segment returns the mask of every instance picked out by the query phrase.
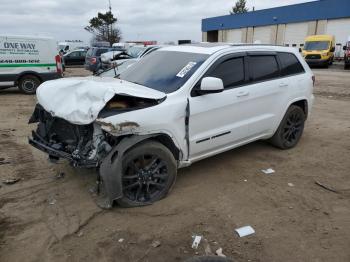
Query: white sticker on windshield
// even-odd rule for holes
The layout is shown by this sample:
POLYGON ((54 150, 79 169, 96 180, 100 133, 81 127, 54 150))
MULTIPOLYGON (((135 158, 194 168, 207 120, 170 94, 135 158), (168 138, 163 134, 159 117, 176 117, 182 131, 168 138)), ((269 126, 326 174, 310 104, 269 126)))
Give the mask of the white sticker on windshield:
POLYGON ((175 76, 182 78, 198 63, 195 62, 190 62, 175 76))

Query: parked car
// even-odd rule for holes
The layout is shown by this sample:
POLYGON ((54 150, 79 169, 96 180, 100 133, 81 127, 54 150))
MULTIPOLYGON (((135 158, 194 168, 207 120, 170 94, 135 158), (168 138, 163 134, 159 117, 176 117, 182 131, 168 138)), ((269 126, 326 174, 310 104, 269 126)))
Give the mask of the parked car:
POLYGON ((349 69, 350 67, 350 36, 349 39, 346 44, 343 48, 344 52, 344 69, 349 69))
POLYGON ((95 73, 96 72, 100 69, 102 65, 100 57, 103 54, 110 51, 120 51, 120 49, 119 48, 103 47, 93 47, 89 49, 86 54, 84 68, 95 73))
POLYGON ((331 35, 313 35, 307 37, 304 44, 303 49, 300 50, 307 63, 310 65, 315 65, 329 67, 327 66, 332 65, 334 59, 335 45, 335 37, 331 35))
POLYGON ((85 61, 86 53, 87 55, 87 50, 83 49, 77 49, 79 50, 75 50, 68 53, 63 56, 63 62, 64 66, 79 65, 84 65, 85 61))
POLYGON ((105 207, 110 207, 114 199, 120 206, 131 207, 147 205, 164 198, 174 185, 178 168, 186 167, 198 161, 257 140, 268 140, 275 146, 282 149, 289 149, 295 147, 303 134, 304 124, 310 113, 314 98, 313 93, 314 75, 297 50, 287 47, 255 45, 225 45, 200 44, 189 46, 176 46, 163 48, 148 55, 120 74, 119 79, 95 77, 83 78, 69 78, 45 83, 38 89, 37 96, 38 103, 29 123, 39 123, 28 143, 47 154, 54 160, 61 158, 68 159, 73 166, 98 168, 102 181, 101 188, 104 188, 107 196, 105 207))
MULTIPOLYGON (((131 60, 135 62, 139 60, 145 56, 165 46, 157 45, 153 46, 142 47, 138 46, 131 47, 128 51, 120 52, 109 52, 101 55, 102 66, 101 70, 103 71, 110 68, 117 67, 122 64, 127 60, 131 60)), ((128 63, 130 65, 131 63, 132 62, 128 63)))
POLYGON ((0 89, 8 88, 16 85, 24 94, 35 94, 37 87, 44 81, 61 78, 63 73, 62 69, 61 58, 58 54, 56 46, 56 42, 53 38, 34 36, 26 36, 0 35, 0 89))

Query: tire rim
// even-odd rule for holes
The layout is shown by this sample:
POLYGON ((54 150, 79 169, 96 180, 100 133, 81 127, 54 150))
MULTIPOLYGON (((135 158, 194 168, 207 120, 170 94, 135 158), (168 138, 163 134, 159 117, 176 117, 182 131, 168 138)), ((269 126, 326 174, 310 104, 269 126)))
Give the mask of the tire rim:
POLYGON ((158 156, 150 154, 145 154, 137 157, 133 159, 126 163, 124 170, 122 179, 123 191, 125 197, 132 201, 137 202, 152 202, 163 190, 165 188, 169 178, 167 165, 164 160, 163 160, 158 156))
POLYGON ((36 87, 36 84, 34 80, 27 79, 29 80, 24 80, 22 84, 22 87, 23 91, 31 93, 29 92, 31 92, 35 91, 36 87))
POLYGON ((303 125, 303 121, 302 116, 300 113, 294 112, 295 113, 291 113, 287 119, 284 129, 283 134, 283 139, 289 144, 293 144, 299 139, 302 129, 303 125))

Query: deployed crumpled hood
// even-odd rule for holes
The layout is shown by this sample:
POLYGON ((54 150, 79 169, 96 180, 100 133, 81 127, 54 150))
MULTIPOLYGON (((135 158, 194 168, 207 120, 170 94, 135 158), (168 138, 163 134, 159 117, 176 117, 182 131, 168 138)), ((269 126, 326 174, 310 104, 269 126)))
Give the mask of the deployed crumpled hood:
POLYGON ((146 87, 128 82, 123 80, 97 77, 79 77, 75 78, 68 78, 45 82, 36 90, 38 102, 46 111, 51 113, 51 115, 64 119, 71 123, 81 125, 89 124, 95 121, 99 113, 104 107, 116 94, 157 100, 165 98, 166 94, 146 87))

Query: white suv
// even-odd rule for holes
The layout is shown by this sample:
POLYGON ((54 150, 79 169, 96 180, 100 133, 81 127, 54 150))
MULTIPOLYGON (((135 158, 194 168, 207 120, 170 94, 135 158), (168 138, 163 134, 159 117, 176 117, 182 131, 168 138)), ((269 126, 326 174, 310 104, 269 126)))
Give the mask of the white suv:
POLYGON ((196 45, 167 47, 154 52, 120 74, 118 79, 109 79, 96 77, 60 79, 42 84, 37 92, 38 104, 29 123, 39 122, 38 127, 29 141, 33 146, 47 153, 53 161, 62 158, 68 159, 75 167, 97 167, 107 196, 107 207, 115 200, 122 206, 137 206, 150 204, 166 196, 174 184, 178 168, 185 167, 200 160, 257 140, 269 140, 274 145, 282 149, 289 149, 297 144, 303 132, 304 123, 308 116, 313 103, 313 93, 314 77, 310 69, 298 52, 291 48, 259 45, 200 44, 196 45))

